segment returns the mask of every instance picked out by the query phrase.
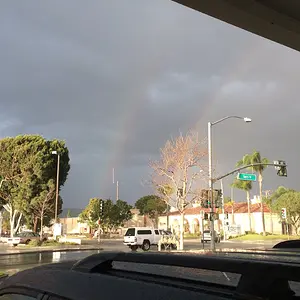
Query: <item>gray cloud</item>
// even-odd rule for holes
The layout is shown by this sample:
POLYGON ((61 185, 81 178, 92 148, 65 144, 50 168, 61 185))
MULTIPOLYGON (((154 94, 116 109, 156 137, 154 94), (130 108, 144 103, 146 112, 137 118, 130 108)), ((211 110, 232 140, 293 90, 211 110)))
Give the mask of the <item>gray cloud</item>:
POLYGON ((288 179, 277 178, 274 170, 267 170, 266 188, 273 189, 280 183, 297 188, 298 154, 299 143, 297 131, 299 127, 298 75, 300 57, 298 53, 169 1, 160 0, 102 1, 89 1, 88 5, 80 1, 54 1, 49 2, 26 1, 21 3, 13 1, 0 3, 0 15, 2 22, 0 29, 1 50, 0 55, 0 82, 1 136, 23 133, 39 133, 50 138, 56 137, 65 139, 70 149, 72 170, 63 192, 66 206, 83 207, 90 197, 97 195, 114 198, 115 192, 111 171, 114 166, 120 184, 120 197, 133 203, 137 198, 152 190, 140 184, 149 172, 148 160, 157 156, 165 141, 179 132, 196 127, 202 136, 206 135, 206 123, 227 115, 246 115, 254 119, 252 124, 243 124, 235 119, 214 127, 214 155, 221 173, 231 169, 239 158, 256 148, 271 160, 283 158, 290 162, 288 179))

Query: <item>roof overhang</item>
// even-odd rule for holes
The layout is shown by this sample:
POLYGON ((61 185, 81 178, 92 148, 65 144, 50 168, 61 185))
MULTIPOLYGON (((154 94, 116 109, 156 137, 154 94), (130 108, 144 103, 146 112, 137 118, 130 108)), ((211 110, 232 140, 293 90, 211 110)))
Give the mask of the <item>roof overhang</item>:
POLYGON ((300 51, 300 0, 171 0, 228 23, 291 48, 300 51))

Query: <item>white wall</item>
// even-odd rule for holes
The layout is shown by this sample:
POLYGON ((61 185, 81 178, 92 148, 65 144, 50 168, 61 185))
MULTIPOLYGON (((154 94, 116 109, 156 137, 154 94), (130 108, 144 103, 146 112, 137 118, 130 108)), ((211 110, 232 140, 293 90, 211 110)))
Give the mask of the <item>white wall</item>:
MULTIPOLYGON (((250 230, 248 214, 246 213, 237 213, 233 214, 228 214, 228 218, 229 226, 237 225, 240 226, 242 234, 250 230)), ((270 213, 264 213, 265 223, 266 232, 277 234, 281 234, 281 225, 280 220, 277 214, 272 214, 272 218, 270 213)), ((188 228, 189 233, 194 233, 198 230, 202 230, 202 223, 200 215, 185 215, 185 222, 186 232, 188 228)), ((260 212, 251 213, 251 223, 252 231, 258 233, 262 233, 262 218, 260 212)), ((176 231, 180 230, 179 229, 180 215, 170 215, 169 218, 169 226, 176 231)), ((222 230, 225 215, 219 213, 219 220, 215 220, 215 227, 217 231, 222 230)), ((167 219, 166 215, 159 217, 159 228, 166 229, 167 219)), ((204 229, 209 227, 209 221, 204 221, 204 229)))

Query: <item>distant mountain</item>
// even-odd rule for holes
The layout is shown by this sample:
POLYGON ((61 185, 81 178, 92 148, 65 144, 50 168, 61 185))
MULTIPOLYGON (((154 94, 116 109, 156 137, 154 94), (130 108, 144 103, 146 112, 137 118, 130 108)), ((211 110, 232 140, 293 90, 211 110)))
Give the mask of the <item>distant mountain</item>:
POLYGON ((69 214, 69 217, 78 217, 81 212, 83 211, 83 209, 73 208, 64 208, 62 212, 59 216, 61 218, 66 218, 69 214))

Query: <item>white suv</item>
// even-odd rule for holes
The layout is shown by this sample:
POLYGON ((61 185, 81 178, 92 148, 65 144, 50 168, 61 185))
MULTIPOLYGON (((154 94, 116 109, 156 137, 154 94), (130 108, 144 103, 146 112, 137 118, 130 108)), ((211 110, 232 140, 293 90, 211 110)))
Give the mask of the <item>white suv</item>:
POLYGON ((145 251, 149 251, 151 245, 158 245, 158 243, 162 235, 161 234, 160 230, 152 228, 146 227, 131 227, 133 228, 128 228, 124 236, 124 239, 123 244, 129 247, 132 251, 136 251, 139 247, 145 251))

